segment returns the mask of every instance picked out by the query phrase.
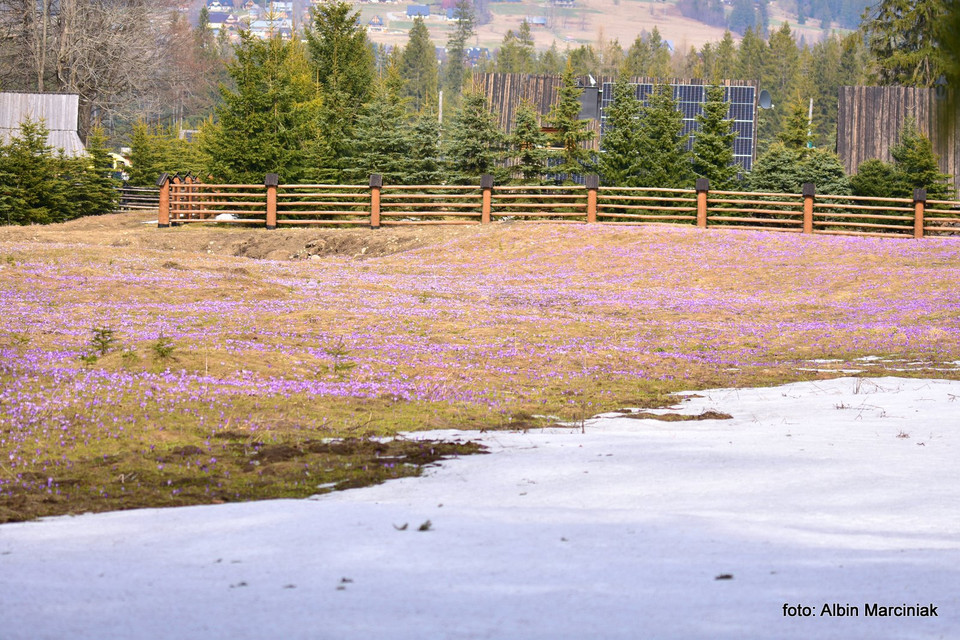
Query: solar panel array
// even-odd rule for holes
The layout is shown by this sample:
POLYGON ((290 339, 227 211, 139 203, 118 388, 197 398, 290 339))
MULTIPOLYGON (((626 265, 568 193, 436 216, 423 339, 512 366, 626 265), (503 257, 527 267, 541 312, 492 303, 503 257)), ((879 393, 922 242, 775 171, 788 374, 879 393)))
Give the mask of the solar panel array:
MULTIPOLYGON (((747 171, 752 169, 755 145, 756 117, 756 86, 733 86, 725 88, 725 99, 729 104, 727 118, 733 121, 736 135, 734 142, 734 161, 747 171)), ((706 99, 707 86, 699 84, 672 84, 673 96, 684 118, 684 134, 688 136, 688 150, 692 145, 694 135, 697 129, 696 117, 701 113, 703 104, 706 99)), ((606 112, 613 102, 613 83, 607 82, 602 85, 600 116, 602 135, 606 122, 606 112)), ((655 85, 650 83, 635 84, 637 99, 646 103, 647 98, 655 89, 655 85)))

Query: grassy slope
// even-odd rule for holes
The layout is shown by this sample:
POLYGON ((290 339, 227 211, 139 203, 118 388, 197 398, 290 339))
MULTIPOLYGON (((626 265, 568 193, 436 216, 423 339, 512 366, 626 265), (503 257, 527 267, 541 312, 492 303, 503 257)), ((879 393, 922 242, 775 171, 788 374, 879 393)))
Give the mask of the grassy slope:
POLYGON ((140 224, 136 216, 111 216, 68 225, 0 230, 0 384, 0 522, 56 513, 303 495, 416 473, 420 464, 473 449, 399 442, 386 446, 369 438, 438 427, 527 428, 555 419, 578 420, 605 409, 663 404, 666 393, 680 389, 767 384, 858 371, 956 377, 960 360, 960 241, 949 239, 906 240, 864 239, 659 227, 632 228, 501 224, 481 228, 356 231, 243 230, 190 227, 160 231, 140 224), (100 355, 93 336, 97 327, 113 331, 100 355), (285 259, 259 261, 236 254, 285 259))

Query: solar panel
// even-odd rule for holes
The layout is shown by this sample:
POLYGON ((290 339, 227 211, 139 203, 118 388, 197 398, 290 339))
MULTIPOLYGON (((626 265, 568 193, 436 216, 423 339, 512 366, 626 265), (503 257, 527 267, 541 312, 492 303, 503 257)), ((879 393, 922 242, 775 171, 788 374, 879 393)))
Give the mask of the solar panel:
MULTIPOLYGON (((751 171, 755 146, 756 114, 755 104, 756 96, 756 86, 738 86, 725 88, 725 99, 729 104, 727 118, 733 121, 737 136, 734 142, 734 162, 747 171, 751 171)), ((701 84, 672 84, 674 100, 683 115, 684 127, 683 133, 688 136, 688 149, 693 145, 693 133, 697 130, 696 118, 702 111, 703 104, 706 98, 706 86, 701 84)), ((605 82, 602 87, 600 116, 602 137, 605 127, 607 110, 613 103, 613 83, 605 82)), ((649 95, 656 89, 653 83, 634 83, 636 98, 645 104, 649 95)))

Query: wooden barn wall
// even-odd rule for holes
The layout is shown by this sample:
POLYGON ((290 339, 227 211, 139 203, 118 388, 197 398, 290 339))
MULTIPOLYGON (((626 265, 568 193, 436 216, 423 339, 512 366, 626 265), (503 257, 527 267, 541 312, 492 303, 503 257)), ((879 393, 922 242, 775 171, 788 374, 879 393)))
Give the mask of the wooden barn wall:
MULTIPOLYGON (((561 83, 561 75, 549 75, 493 73, 478 73, 473 75, 473 86, 474 90, 483 92, 491 109, 499 118, 500 127, 507 133, 511 132, 518 106, 524 101, 531 102, 536 108, 541 117, 541 125, 547 124, 543 119, 551 110, 558 100, 561 83)), ((662 80, 646 77, 634 77, 629 81, 635 83, 649 83, 666 82, 670 84, 703 84, 702 80, 688 80, 674 79, 662 80)), ((599 148, 600 124, 599 120, 592 120, 588 128, 594 132, 593 141, 584 145, 595 149, 599 148)), ((596 87, 602 88, 604 83, 616 82, 616 77, 606 77, 595 78, 596 87)), ((723 81, 724 86, 746 86, 753 83, 738 81, 723 81)), ((584 77, 579 79, 584 87, 589 79, 584 77)))
MULTIPOLYGON (((915 119, 920 130, 932 140, 935 153, 939 156, 940 171, 956 177, 960 166, 960 140, 955 126, 945 119, 946 101, 937 98, 934 89, 892 86, 878 87, 849 86, 840 88, 838 110, 837 150, 848 174, 854 174, 861 163, 869 159, 892 160, 891 149, 897 144, 903 123, 908 118, 915 119)), ((956 192, 960 197, 960 187, 956 192)))

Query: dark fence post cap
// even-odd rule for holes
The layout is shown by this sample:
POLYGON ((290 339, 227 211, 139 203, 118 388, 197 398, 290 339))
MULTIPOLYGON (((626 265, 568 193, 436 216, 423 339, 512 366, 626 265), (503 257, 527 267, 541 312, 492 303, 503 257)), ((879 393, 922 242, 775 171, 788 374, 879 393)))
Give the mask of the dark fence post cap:
POLYGON ((369 184, 370 188, 382 188, 383 184, 383 179, 382 174, 371 174, 369 180, 369 184))
POLYGON ((814 183, 807 182, 802 184, 802 195, 805 197, 812 197, 816 195, 816 191, 814 183))
POLYGON ((277 187, 279 184, 279 175, 275 173, 267 173, 265 177, 264 184, 267 187, 277 187))
POLYGON ((709 179, 704 177, 696 178, 695 187, 696 192, 709 192, 709 179))
POLYGON ((170 177, 168 173, 164 172, 159 177, 155 185, 162 188, 166 183, 170 181, 170 177))
POLYGON ((585 177, 585 187, 588 189, 594 190, 599 188, 599 181, 600 183, 599 175, 595 174, 587 174, 585 177))
POLYGON ((916 202, 926 202, 927 198, 927 193, 925 188, 917 188, 919 189, 914 189, 913 194, 913 200, 916 202))
POLYGON ((494 176, 491 174, 482 174, 481 177, 481 189, 492 189, 494 185, 494 176))

